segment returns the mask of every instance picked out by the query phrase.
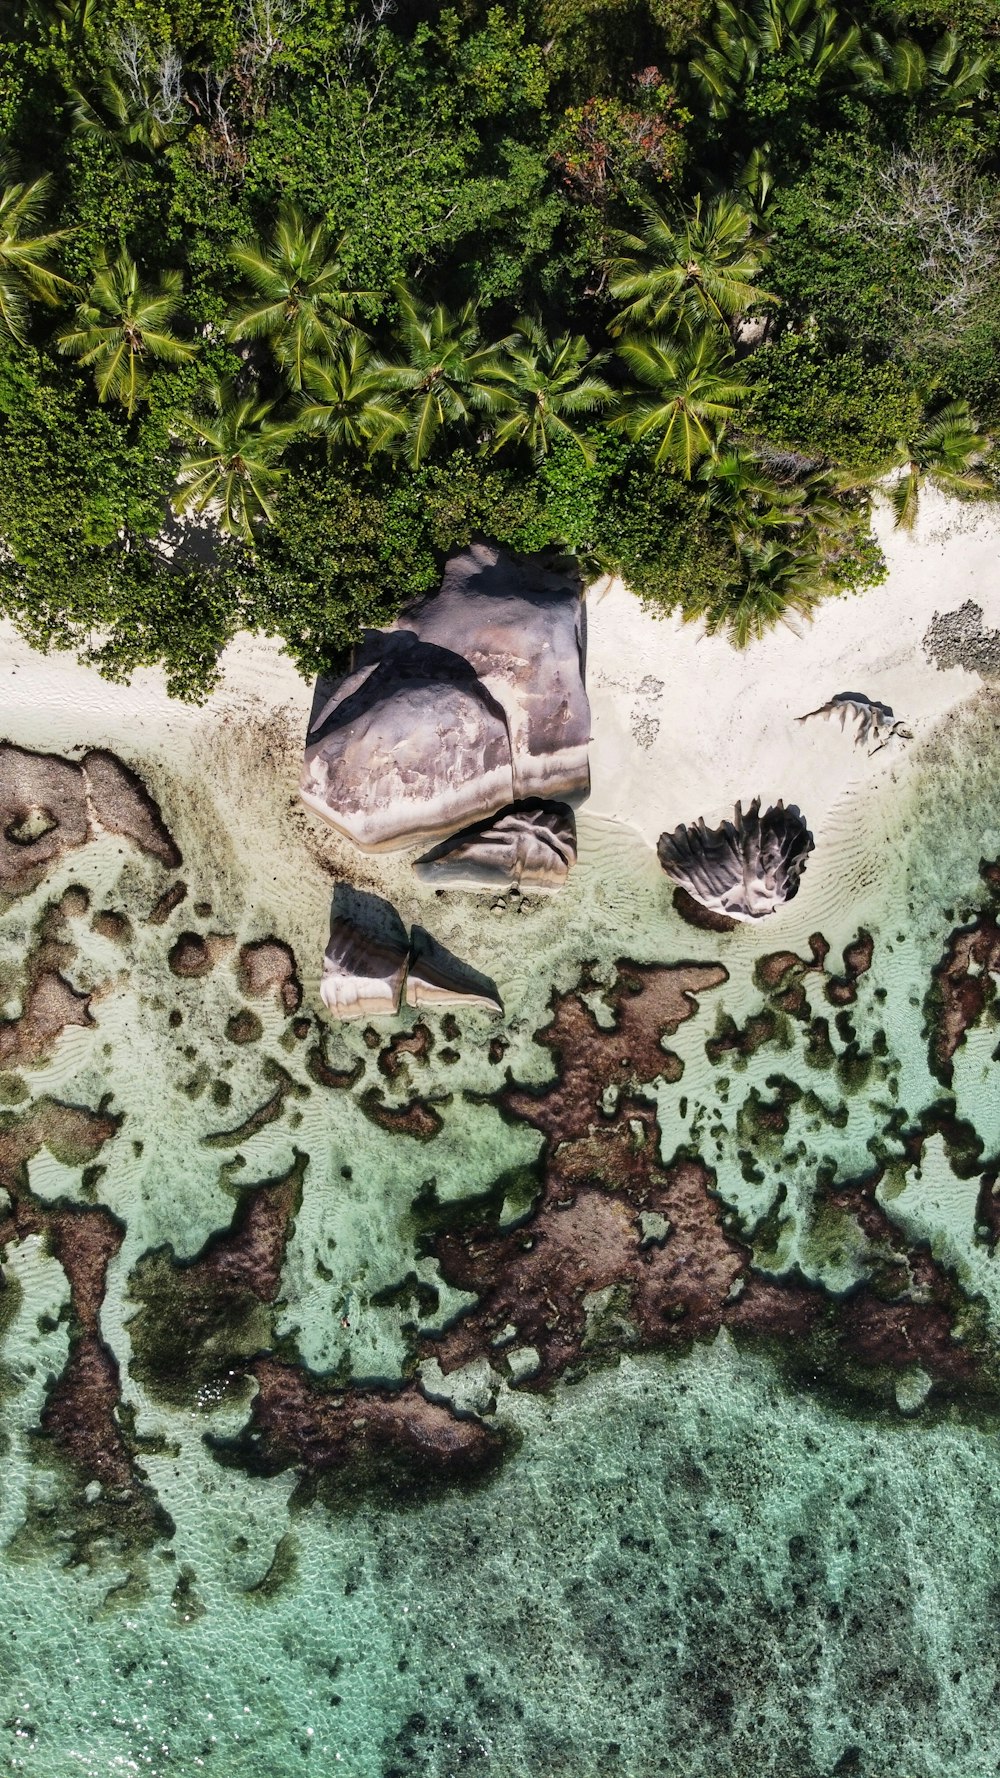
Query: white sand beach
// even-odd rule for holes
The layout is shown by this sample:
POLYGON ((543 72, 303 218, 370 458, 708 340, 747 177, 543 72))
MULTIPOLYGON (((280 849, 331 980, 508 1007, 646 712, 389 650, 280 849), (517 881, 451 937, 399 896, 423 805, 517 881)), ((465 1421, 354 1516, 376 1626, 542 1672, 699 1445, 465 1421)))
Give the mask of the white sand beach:
POLYGON ((1000 513, 928 495, 913 534, 894 530, 885 507, 879 515, 879 536, 890 568, 886 582, 862 595, 834 599, 820 607, 813 621, 778 628, 742 653, 675 615, 659 620, 646 613, 620 582, 596 586, 588 595, 588 682, 594 717, 591 810, 633 823, 652 846, 664 830, 702 815, 711 825, 754 797, 798 803, 819 841, 830 813, 846 794, 867 798, 901 783, 910 749, 893 742, 870 759, 837 720, 794 721, 841 692, 862 692, 891 706, 919 742, 944 717, 981 687, 980 674, 957 667, 940 670, 921 644, 933 617, 972 601, 982 608, 984 629, 1000 627, 1000 513))
MULTIPOLYGON (((933 618, 971 601, 982 609, 985 630, 1000 628, 1000 516, 992 509, 927 495, 914 533, 894 532, 887 508, 878 517, 889 570, 887 581, 863 594, 829 601, 810 622, 779 628, 741 653, 695 624, 648 613, 619 581, 588 589, 588 687, 593 712, 592 795, 583 813, 600 825, 623 823, 652 849, 660 833, 703 815, 710 824, 731 815, 736 799, 798 803, 818 841, 803 891, 810 902, 825 871, 825 840, 880 804, 888 812, 902 797, 909 762, 937 724, 982 687, 980 674, 956 665, 941 671, 922 643, 933 618), (795 721, 841 692, 861 692, 890 705, 914 735, 911 745, 894 741, 872 757, 837 720, 795 721)), ((160 673, 143 670, 127 685, 112 685, 68 654, 39 655, 7 625, 0 627, 1 732, 7 739, 47 751, 105 744, 148 773, 170 819, 168 784, 212 773, 216 797, 226 805, 230 844, 246 877, 246 890, 280 906, 293 892, 281 879, 296 849, 322 861, 327 878, 339 869, 364 886, 397 893, 410 876, 406 854, 366 860, 299 807, 298 770, 312 690, 273 640, 242 636, 225 652, 221 683, 203 707, 187 706, 167 698, 160 673)))

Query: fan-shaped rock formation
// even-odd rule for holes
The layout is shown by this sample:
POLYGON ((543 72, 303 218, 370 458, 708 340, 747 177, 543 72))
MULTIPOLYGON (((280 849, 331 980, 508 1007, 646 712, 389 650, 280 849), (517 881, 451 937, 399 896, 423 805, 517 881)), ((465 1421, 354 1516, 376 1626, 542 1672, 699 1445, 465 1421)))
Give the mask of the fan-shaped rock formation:
POLYGON ((516 558, 491 546, 478 543, 450 558, 440 591, 411 605, 388 631, 367 631, 347 677, 318 683, 305 753, 301 795, 308 806, 365 850, 398 847, 448 834, 458 827, 487 817, 519 798, 537 796, 582 799, 589 791, 588 743, 591 717, 584 684, 584 613, 578 583, 530 558, 516 558))
POLYGON ((702 818, 693 826, 679 825, 672 834, 662 834, 656 851, 667 875, 705 907, 744 922, 756 922, 769 916, 794 897, 814 841, 799 810, 793 805, 786 808, 781 800, 760 816, 760 799, 756 797, 744 816, 740 803, 736 803, 735 818, 710 831, 702 818))
POLYGON ((577 856, 576 829, 572 810, 566 804, 529 799, 501 811, 497 816, 460 831, 415 862, 413 869, 421 880, 440 887, 482 889, 520 887, 548 893, 561 889, 577 856))
POLYGON ((494 983, 456 958, 422 928, 414 927, 411 936, 411 950, 406 985, 406 1003, 413 1007, 429 1007, 460 1004, 484 1007, 501 1014, 503 1006, 494 983))

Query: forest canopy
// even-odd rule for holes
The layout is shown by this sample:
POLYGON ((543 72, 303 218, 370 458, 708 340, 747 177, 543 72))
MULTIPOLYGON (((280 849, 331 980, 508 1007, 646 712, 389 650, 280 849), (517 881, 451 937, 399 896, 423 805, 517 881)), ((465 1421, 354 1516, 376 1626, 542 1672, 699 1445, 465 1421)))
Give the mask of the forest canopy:
POLYGON ((514 548, 577 552, 590 572, 619 571, 640 598, 725 631, 740 645, 832 593, 876 584, 884 567, 869 523, 876 484, 908 527, 928 483, 960 496, 992 493, 1000 418, 1000 16, 993 0, 548 0, 441 7, 396 0, 33 0, 0 11, 0 609, 37 645, 77 648, 114 678, 159 662, 178 696, 203 696, 225 643, 242 628, 278 635, 305 672, 336 663, 368 625, 435 584, 445 552, 483 534, 514 548))

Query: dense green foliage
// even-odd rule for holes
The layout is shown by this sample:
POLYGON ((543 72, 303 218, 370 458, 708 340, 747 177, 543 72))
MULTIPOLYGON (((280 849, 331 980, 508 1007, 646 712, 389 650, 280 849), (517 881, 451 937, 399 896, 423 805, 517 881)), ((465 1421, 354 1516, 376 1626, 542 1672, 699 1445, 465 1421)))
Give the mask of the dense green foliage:
POLYGON ((898 523, 910 525, 926 483, 960 495, 991 490, 992 434, 1000 428, 1000 34, 993 0, 476 0, 447 7, 411 0, 31 0, 0 12, 0 608, 40 644, 79 647, 113 676, 162 661, 174 692, 200 696, 224 643, 242 627, 278 634, 306 670, 339 659, 361 631, 435 583, 446 551, 481 533, 518 549, 575 550, 593 572, 620 571, 641 598, 725 629, 739 644, 827 595, 876 583, 882 567, 869 525, 874 486, 886 476, 898 523))

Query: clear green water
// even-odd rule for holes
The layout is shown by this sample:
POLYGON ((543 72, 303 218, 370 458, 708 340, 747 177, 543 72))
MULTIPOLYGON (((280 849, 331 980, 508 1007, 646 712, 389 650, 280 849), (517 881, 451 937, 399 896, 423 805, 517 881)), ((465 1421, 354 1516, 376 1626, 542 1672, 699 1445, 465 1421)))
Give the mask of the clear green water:
MULTIPOLYGON (((966 1419, 904 1376, 898 1412, 863 1415, 786 1383, 777 1354, 738 1352, 725 1336, 679 1360, 631 1356, 544 1396, 499 1382, 491 1420, 516 1436, 505 1466, 470 1492, 443 1489, 409 1505, 362 1497, 333 1509, 296 1494, 294 1475, 265 1478, 218 1464, 204 1438, 238 1434, 248 1399, 205 1392, 194 1407, 166 1402, 132 1361, 137 1265, 156 1247, 188 1260, 231 1219, 244 1186, 278 1176, 306 1154, 303 1194, 282 1275, 275 1331, 308 1367, 360 1382, 397 1380, 411 1367, 415 1336, 443 1326, 463 1305, 419 1246, 415 1200, 471 1201, 504 1176, 529 1180, 540 1137, 481 1100, 509 1065, 517 1079, 545 1080, 552 1057, 533 1041, 553 988, 569 990, 586 961, 609 980, 615 958, 722 960, 730 975, 671 1040, 685 1073, 656 1092, 665 1160, 685 1144, 702 1152, 765 1271, 790 1269, 839 1292, 857 1279, 861 1258, 819 1213, 819 1173, 844 1181, 891 1160, 881 1201, 911 1239, 923 1239, 997 1323, 1000 1263, 975 1234, 975 1192, 937 1136, 913 1165, 893 1132, 943 1096, 928 1066, 923 1001, 949 931, 982 898, 979 859, 1000 853, 996 710, 983 698, 922 747, 899 795, 837 810, 780 929, 709 937, 680 924, 654 859, 629 833, 584 819, 581 864, 563 898, 493 915, 472 899, 417 891, 403 862, 376 862, 362 878, 498 979, 507 1009, 503 1066, 489 1062, 487 1016, 463 1012, 450 1047, 434 1015, 435 1050, 388 1082, 356 1029, 329 1033, 330 1063, 367 1062, 353 1091, 318 1088, 277 1004, 254 1002, 265 1034, 247 1047, 225 1041, 226 1021, 243 1006, 232 961, 239 943, 275 932, 294 946, 314 1019, 321 934, 342 852, 274 795, 275 754, 266 773, 232 735, 172 766, 138 758, 184 851, 189 898, 165 928, 143 921, 169 878, 128 848, 106 839, 67 859, 2 921, 6 1017, 18 1012, 18 975, 44 907, 73 883, 132 919, 132 936, 118 945, 76 918, 69 979, 93 994, 93 1029, 74 1029, 4 1091, 95 1108, 108 1093, 123 1122, 96 1180, 44 1150, 28 1166, 38 1200, 104 1203, 126 1227, 101 1314, 150 1484, 175 1532, 134 1551, 91 1543, 79 1563, 71 1534, 87 1503, 37 1431, 47 1385, 67 1357, 66 1275, 35 1235, 8 1246, 0 1350, 1 1770, 62 1774, 351 1772, 358 1778, 428 1778, 742 1773, 977 1778, 1000 1762, 996 1707, 1000 1588, 993 1548, 1000 1465, 995 1425, 966 1419), (705 1047, 727 1014, 740 1025, 762 1002, 751 975, 758 956, 823 930, 835 957, 863 923, 875 936, 875 961, 850 1012, 858 1047, 875 1058, 859 1081, 836 1031, 821 1069, 791 1022, 749 1059, 710 1060, 705 1047), (744 1167, 746 1105, 777 1072, 806 1089, 781 1140, 744 1167), (379 1129, 360 1102, 377 1085, 388 1105, 429 1097, 442 1127, 429 1143, 379 1129), (168 971, 167 950, 186 926, 234 940, 208 976, 183 982, 168 971), (253 1135, 225 1141, 285 1080, 282 1112, 253 1135), (411 1276, 425 1290, 415 1313, 397 1289, 411 1276)), ((954 1106, 982 1137, 981 1171, 1000 1154, 995 1018, 989 1007, 956 1060, 954 1106)))

